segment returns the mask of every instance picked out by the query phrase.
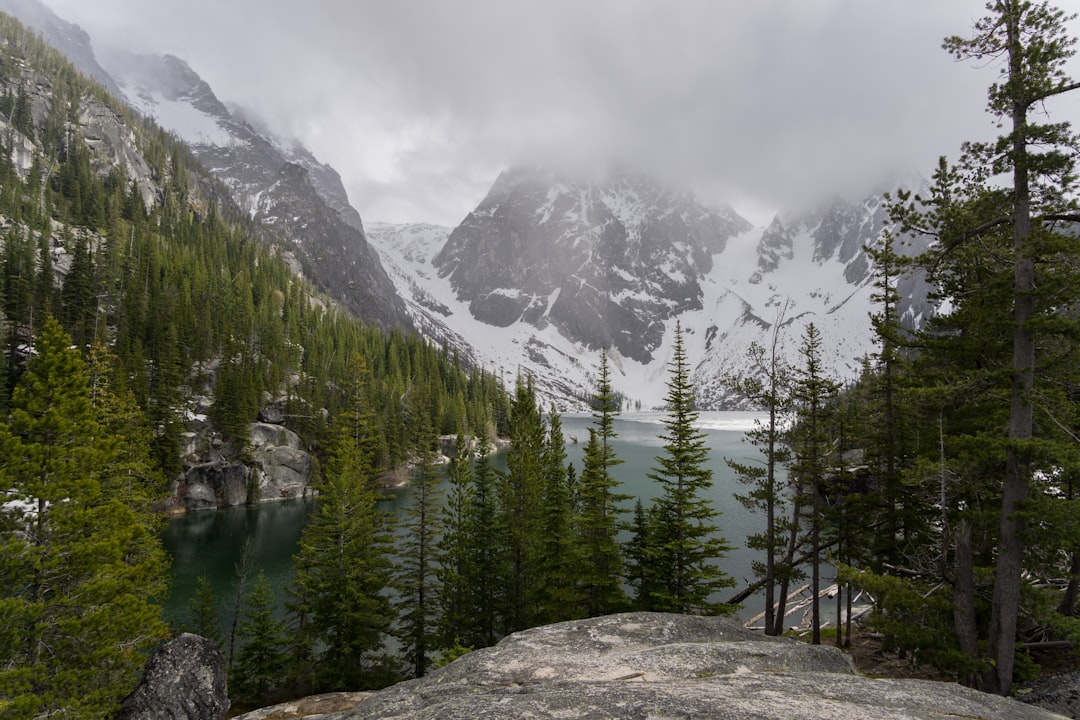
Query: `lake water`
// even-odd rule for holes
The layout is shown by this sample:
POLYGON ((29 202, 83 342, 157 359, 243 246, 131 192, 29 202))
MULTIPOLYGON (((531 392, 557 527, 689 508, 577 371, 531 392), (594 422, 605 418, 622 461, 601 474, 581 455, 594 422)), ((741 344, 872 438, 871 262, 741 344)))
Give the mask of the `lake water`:
MULTIPOLYGON (((235 572, 245 542, 251 543, 251 579, 262 567, 282 600, 291 572, 292 557, 314 501, 305 500, 193 513, 172 520, 162 535, 166 548, 174 556, 172 592, 164 610, 168 620, 183 624, 200 575, 206 575, 214 588, 223 616, 230 618, 235 572)), ((714 483, 712 499, 716 508, 723 513, 717 523, 733 550, 718 564, 735 579, 738 587, 721 595, 725 599, 752 579, 751 562, 756 558, 744 545, 746 537, 761 528, 761 521, 732 498, 739 485, 724 460, 725 456, 743 461, 761 456, 742 437, 763 414, 746 412, 705 412, 700 415, 699 428, 705 433, 714 483)), ((659 486, 647 478, 656 456, 662 453, 663 413, 623 413, 614 425, 618 435, 613 447, 624 462, 613 470, 622 483, 622 492, 648 500, 659 494, 659 486)), ((592 417, 573 414, 561 416, 569 459, 580 473, 582 455, 592 417)), ((400 513, 410 502, 408 488, 396 491, 386 504, 400 513)), ((747 618, 761 611, 760 602, 749 604, 741 614, 747 618)), ((634 504, 632 500, 626 506, 628 520, 634 504)))

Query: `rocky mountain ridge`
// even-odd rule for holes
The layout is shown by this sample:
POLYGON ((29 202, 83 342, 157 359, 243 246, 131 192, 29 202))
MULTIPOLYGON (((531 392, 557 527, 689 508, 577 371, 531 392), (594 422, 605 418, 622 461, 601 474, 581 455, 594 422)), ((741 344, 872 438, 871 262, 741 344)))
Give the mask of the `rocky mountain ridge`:
MULTIPOLYGON (((748 358, 751 344, 765 345, 779 323, 783 359, 797 365, 799 339, 810 321, 823 333, 826 370, 839 381, 856 377, 863 358, 876 350, 868 316, 872 309, 872 266, 864 246, 877 244, 889 225, 881 191, 856 201, 840 200, 807 212, 780 215, 764 228, 756 228, 728 208, 714 211, 639 176, 608 176, 599 183, 568 181, 553 170, 518 168, 502 174, 480 206, 455 229, 425 226, 370 224, 368 232, 419 327, 511 378, 520 368, 533 374, 541 390, 563 408, 578 408, 593 384, 601 346, 610 349, 614 387, 636 406, 660 406, 676 320, 682 326, 701 408, 722 409, 739 404, 723 379, 730 374, 753 374, 748 358)), ((900 282, 904 322, 914 327, 932 314, 925 282, 918 276, 900 282)), ((898 243, 898 252, 915 255, 926 245, 898 243)))
POLYGON ((97 54, 92 39, 78 26, 64 21, 38 0, 0 0, 0 8, 36 30, 85 74, 101 83, 110 93, 187 142, 195 157, 227 187, 234 201, 276 238, 287 243, 308 279, 360 318, 388 327, 409 327, 411 321, 402 301, 366 240, 360 216, 350 203, 340 177, 332 167, 320 162, 298 142, 282 139, 267 131, 250 113, 228 107, 187 63, 176 56, 135 54, 124 48, 108 48, 97 54))
POLYGON ((501 174, 479 206, 452 232, 433 262, 441 277, 448 277, 458 297, 467 302, 473 317, 502 328, 521 321, 541 329, 552 323, 565 338, 593 352, 607 346, 638 362, 648 363, 663 340, 664 322, 681 313, 701 307, 702 293, 698 280, 712 269, 713 256, 722 252, 729 239, 750 229, 750 224, 728 208, 710 211, 687 194, 672 192, 647 179, 624 173, 611 173, 599 181, 587 181, 562 173, 538 168, 514 168, 501 174))
MULTIPOLYGON (((178 57, 132 56, 121 51, 105 54, 106 76, 134 106, 187 140, 194 154, 217 175, 252 218, 284 240, 306 276, 357 315, 385 326, 411 326, 438 343, 452 346, 467 363, 489 367, 511 381, 519 370, 533 374, 543 395, 565 409, 579 407, 592 388, 600 348, 609 348, 616 388, 638 406, 661 405, 675 322, 682 323, 701 408, 724 408, 734 404, 723 377, 753 372, 746 357, 752 343, 763 344, 779 322, 785 359, 796 364, 799 338, 811 320, 823 332, 828 372, 840 381, 852 378, 874 346, 867 315, 870 310, 870 264, 863 247, 878 241, 887 224, 880 191, 857 201, 841 200, 808 212, 783 214, 757 229, 729 207, 707 208, 692 197, 613 166, 586 176, 547 168, 512 168, 501 175, 474 211, 456 229, 410 226, 366 228, 350 203, 338 174, 297 143, 276 138, 251 114, 221 102, 208 85, 178 57), (410 249, 400 243, 422 236, 427 240, 410 249)), ((900 281, 905 323, 915 326, 931 315, 925 284, 917 277, 900 281)), ((87 72, 102 73, 84 32, 69 29, 58 34, 87 72)), ((2 0, 27 10, 37 0, 2 0)))
POLYGON ((233 112, 216 96, 210 86, 182 60, 173 56, 137 55, 115 50, 103 55, 106 66, 119 85, 124 98, 133 107, 184 139, 200 162, 225 184, 235 200, 254 220, 286 239, 308 278, 358 316, 386 327, 408 327, 410 322, 403 303, 375 253, 367 243, 360 216, 350 204, 339 175, 329 166, 321 163, 301 145, 258 131, 242 112, 233 112))

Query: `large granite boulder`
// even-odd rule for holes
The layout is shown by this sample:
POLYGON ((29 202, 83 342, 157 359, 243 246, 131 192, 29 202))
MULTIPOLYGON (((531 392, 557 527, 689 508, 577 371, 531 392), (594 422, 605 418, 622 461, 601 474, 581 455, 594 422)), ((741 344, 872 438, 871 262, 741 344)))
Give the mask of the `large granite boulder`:
POLYGON ((160 646, 149 660, 142 680, 133 693, 123 701, 116 720, 157 720, 163 718, 174 720, 218 720, 225 716, 230 707, 227 690, 225 661, 216 644, 209 639, 189 633, 184 633, 160 646))
POLYGON ((177 491, 177 497, 181 499, 184 507, 187 511, 210 509, 240 505, 248 502, 248 490, 250 470, 244 463, 217 458, 208 462, 197 464, 187 469, 177 491))
POLYGON ((254 461, 254 501, 263 502, 302 498, 309 488, 313 463, 311 455, 303 450, 300 438, 293 432, 281 426, 267 423, 256 423, 251 426, 251 448, 254 461))
POLYGON ((811 646, 791 640, 768 638, 725 619, 653 613, 631 613, 546 626, 510 635, 495 647, 475 651, 419 680, 399 684, 364 699, 352 710, 319 716, 324 718, 419 719, 605 718, 635 719, 690 718, 741 720, 796 717, 806 720, 869 718, 884 720, 961 717, 989 720, 1031 720, 1058 717, 1044 710, 948 683, 912 680, 872 680, 856 674, 846 655, 831 647, 811 646))

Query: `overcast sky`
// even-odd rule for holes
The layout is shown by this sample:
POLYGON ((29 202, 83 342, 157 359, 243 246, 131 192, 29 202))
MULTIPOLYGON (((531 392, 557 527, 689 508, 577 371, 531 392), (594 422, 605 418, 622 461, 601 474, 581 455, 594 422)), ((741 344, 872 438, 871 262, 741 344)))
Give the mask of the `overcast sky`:
MULTIPOLYGON (((692 184, 707 201, 726 201, 756 222, 765 222, 773 211, 813 201, 822 193, 872 186, 894 174, 929 173, 941 153, 955 157, 962 140, 992 137, 993 121, 984 111, 986 87, 998 69, 954 62, 940 47, 945 34, 965 34, 983 10, 983 0, 278 0, 44 0, 60 15, 83 26, 95 38, 118 40, 130 50, 174 53, 187 61, 224 100, 252 109, 281 135, 296 137, 341 173, 353 204, 365 220, 418 221, 455 225, 480 201, 499 171, 517 162, 618 160, 692 184)), ((1064 98, 1049 106, 1055 118, 1080 120, 1080 98, 1064 98)), ((1080 0, 1058 3, 1072 13, 1080 8, 1080 0)))

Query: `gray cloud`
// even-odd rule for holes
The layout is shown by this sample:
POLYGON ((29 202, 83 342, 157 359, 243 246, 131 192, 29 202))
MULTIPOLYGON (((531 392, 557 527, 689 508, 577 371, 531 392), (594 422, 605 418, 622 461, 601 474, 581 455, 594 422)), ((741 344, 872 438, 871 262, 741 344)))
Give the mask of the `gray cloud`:
MULTIPOLYGON (((295 136, 341 172, 354 203, 366 220, 458 222, 481 198, 499 170, 517 161, 555 160, 591 163, 614 157, 698 186, 710 199, 727 201, 753 215, 814 200, 819 193, 866 187, 893 173, 929 172, 939 154, 955 155, 962 140, 991 136, 994 127, 983 111, 986 87, 997 70, 954 63, 939 47, 945 34, 966 33, 983 3, 933 0, 755 0, 367 0, 360 2, 277 0, 46 0, 59 14, 84 26, 91 34, 182 56, 226 99, 255 110, 278 132, 295 136)), ((1080 101, 1064 100, 1053 110, 1080 118, 1080 101)))

